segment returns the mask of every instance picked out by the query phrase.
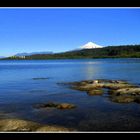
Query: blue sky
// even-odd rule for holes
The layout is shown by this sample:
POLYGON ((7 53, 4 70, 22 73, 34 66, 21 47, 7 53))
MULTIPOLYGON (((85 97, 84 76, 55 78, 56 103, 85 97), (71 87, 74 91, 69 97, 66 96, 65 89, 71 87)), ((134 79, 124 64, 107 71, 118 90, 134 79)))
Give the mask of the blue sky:
POLYGON ((26 52, 47 51, 59 52, 71 50, 75 49, 85 44, 90 41, 104 46, 113 45, 136 44, 140 44, 140 9, 136 8, 91 8, 10 8, 0 8, 0 56, 7 56, 22 52, 26 52))

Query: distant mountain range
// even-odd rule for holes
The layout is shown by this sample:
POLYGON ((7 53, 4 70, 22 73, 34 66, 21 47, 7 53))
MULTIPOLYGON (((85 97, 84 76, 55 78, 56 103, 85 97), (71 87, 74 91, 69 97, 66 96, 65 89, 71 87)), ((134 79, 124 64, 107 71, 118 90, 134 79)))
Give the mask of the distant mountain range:
POLYGON ((140 58, 140 45, 124 45, 120 46, 109 46, 101 48, 82 49, 73 51, 69 51, 61 53, 45 54, 35 54, 37 53, 28 56, 20 57, 12 57, 2 58, 0 59, 6 60, 13 59, 20 60, 24 59, 29 60, 36 60, 43 59, 41 60, 50 59, 71 59, 88 58, 140 58))
POLYGON ((70 59, 87 58, 140 58, 140 45, 128 45, 112 46, 108 46, 104 47, 96 44, 92 42, 88 42, 88 43, 74 50, 69 51, 65 52, 56 53, 50 52, 39 52, 23 53, 19 53, 13 56, 4 58, 2 56, 1 60, 10 59, 15 59, 20 60, 24 59, 28 60, 49 59, 70 59))
MULTIPOLYGON (((87 49, 101 48, 104 47, 99 45, 98 45, 92 42, 89 42, 87 43, 79 48, 78 48, 72 51, 78 50, 87 49)), ((38 55, 45 54, 53 54, 53 52, 33 52, 29 53, 23 52, 25 53, 18 53, 13 56, 20 56, 18 57, 23 56, 28 56, 35 55, 40 54, 38 55)))
POLYGON ((39 54, 53 54, 53 52, 33 52, 29 53, 23 52, 25 53, 18 53, 13 56, 29 56, 39 54))

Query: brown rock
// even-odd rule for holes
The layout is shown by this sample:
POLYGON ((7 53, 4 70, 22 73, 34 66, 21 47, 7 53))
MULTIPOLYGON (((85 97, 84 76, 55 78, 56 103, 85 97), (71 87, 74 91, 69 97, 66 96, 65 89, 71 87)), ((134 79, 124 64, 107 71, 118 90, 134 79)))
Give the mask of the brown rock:
POLYGON ((59 132, 66 131, 70 131, 70 129, 60 126, 44 126, 43 127, 39 127, 39 128, 35 130, 41 132, 42 132, 46 131, 44 132, 48 131, 52 131, 50 132, 55 131, 59 132))
POLYGON ((62 103, 58 105, 57 108, 60 109, 72 109, 76 107, 75 105, 66 103, 62 103))
POLYGON ((114 102, 121 103, 128 103, 136 101, 135 100, 135 98, 131 96, 123 96, 119 95, 121 96, 114 96, 110 99, 114 102))
POLYGON ((86 93, 91 96, 94 95, 102 95, 103 93, 103 91, 101 90, 90 90, 86 93))
POLYGON ((104 80, 104 79, 102 80, 98 79, 100 80, 84 81, 79 82, 75 82, 71 85, 73 85, 72 88, 77 90, 84 91, 88 91, 94 89, 106 88, 108 89, 115 90, 125 88, 129 88, 133 87, 134 88, 135 86, 128 83, 124 81, 118 80, 104 80))
POLYGON ((51 108, 50 107, 54 108, 57 107, 58 104, 51 102, 47 103, 39 104, 35 105, 35 108, 49 108, 47 107, 51 108))
POLYGON ((4 120, 0 120, 0 131, 23 131, 21 132, 26 131, 26 132, 29 131, 35 131, 36 128, 41 126, 40 125, 40 124, 29 121, 22 120, 18 119, 2 119, 4 120))
POLYGON ((41 108, 51 108, 64 109, 71 109, 77 107, 73 104, 65 103, 57 103, 49 102, 51 103, 48 103, 44 104, 46 103, 36 105, 35 107, 40 109, 41 108))
POLYGON ((128 87, 126 88, 122 88, 112 92, 114 92, 114 93, 122 95, 124 94, 135 95, 140 95, 140 88, 136 87, 128 87))
POLYGON ((35 122, 25 120, 15 119, 2 119, 4 120, 0 120, 0 131, 3 132, 13 132, 11 131, 18 132, 29 132, 34 131, 32 132, 41 131, 43 132, 44 130, 45 132, 54 131, 58 132, 59 131, 75 131, 74 129, 70 128, 66 128, 61 126, 53 125, 45 125, 47 124, 43 125, 35 122))

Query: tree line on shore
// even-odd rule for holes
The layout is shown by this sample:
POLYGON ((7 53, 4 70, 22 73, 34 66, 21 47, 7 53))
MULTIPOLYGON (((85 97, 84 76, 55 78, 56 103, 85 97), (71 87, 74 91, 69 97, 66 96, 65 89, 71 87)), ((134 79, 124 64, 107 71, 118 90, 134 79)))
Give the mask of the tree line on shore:
POLYGON ((87 49, 83 49, 79 50, 69 51, 61 53, 47 54, 38 54, 22 57, 15 56, 4 58, 1 59, 15 59, 19 60, 24 59, 30 60, 45 59, 70 59, 87 58, 140 58, 140 45, 122 45, 120 46, 109 46, 101 48, 87 49))

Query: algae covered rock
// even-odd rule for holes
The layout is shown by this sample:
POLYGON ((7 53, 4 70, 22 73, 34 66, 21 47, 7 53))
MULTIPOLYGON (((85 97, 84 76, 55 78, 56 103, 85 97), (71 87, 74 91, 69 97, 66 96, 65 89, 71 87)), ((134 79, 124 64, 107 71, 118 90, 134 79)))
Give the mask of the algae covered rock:
POLYGON ((58 105, 57 108, 60 109, 72 109, 76 107, 74 104, 62 103, 58 105))
POLYGON ((72 109, 76 107, 74 104, 66 103, 58 103, 51 102, 47 103, 39 104, 35 105, 35 108, 41 109, 42 108, 47 108, 45 109, 50 108, 63 109, 72 109))
POLYGON ((34 122, 28 121, 17 119, 2 119, 4 120, 0 120, 0 131, 36 131, 34 130, 42 125, 39 124, 34 122))
POLYGON ((53 102, 47 102, 49 103, 44 103, 38 104, 33 107, 37 108, 56 108, 58 104, 53 102))
POLYGON ((71 87, 72 88, 76 90, 82 91, 86 91, 88 95, 92 96, 95 95, 100 95, 104 94, 104 92, 108 94, 110 96, 108 96, 111 100, 111 101, 119 103, 126 103, 135 102, 140 103, 140 87, 130 83, 124 80, 119 80, 101 79, 96 79, 92 80, 87 80, 76 82, 74 82, 70 83, 71 87))
POLYGON ((128 103, 136 101, 134 100, 136 99, 132 96, 125 96, 119 95, 121 96, 114 96, 110 99, 114 102, 121 103, 128 103))
POLYGON ((44 132, 57 131, 55 132, 62 131, 74 131, 74 129, 70 128, 68 128, 56 125, 46 125, 45 123, 45 125, 38 123, 30 121, 18 119, 3 119, 1 120, 0 121, 0 131, 3 132, 34 132, 38 131, 42 132, 46 131, 44 132))
POLYGON ((136 87, 133 87, 129 88, 124 88, 113 91, 115 93, 119 95, 120 94, 121 95, 125 94, 134 95, 140 95, 140 88, 136 87))
POLYGON ((86 80, 88 81, 74 82, 70 84, 73 86, 70 86, 74 89, 82 91, 88 91, 94 89, 96 89, 105 88, 114 90, 123 88, 127 88, 134 87, 134 85, 130 84, 125 81, 117 80, 112 80, 98 79, 100 80, 96 79, 98 80, 91 80, 93 81, 89 80, 90 81, 86 80))
POLYGON ((59 132, 66 131, 70 131, 70 129, 60 126, 42 126, 44 127, 39 127, 39 128, 35 130, 38 132, 43 132, 50 131, 53 132, 51 131, 59 132))
POLYGON ((95 90, 90 90, 86 93, 91 96, 96 95, 102 95, 103 94, 103 90, 99 90, 93 89, 95 90))

